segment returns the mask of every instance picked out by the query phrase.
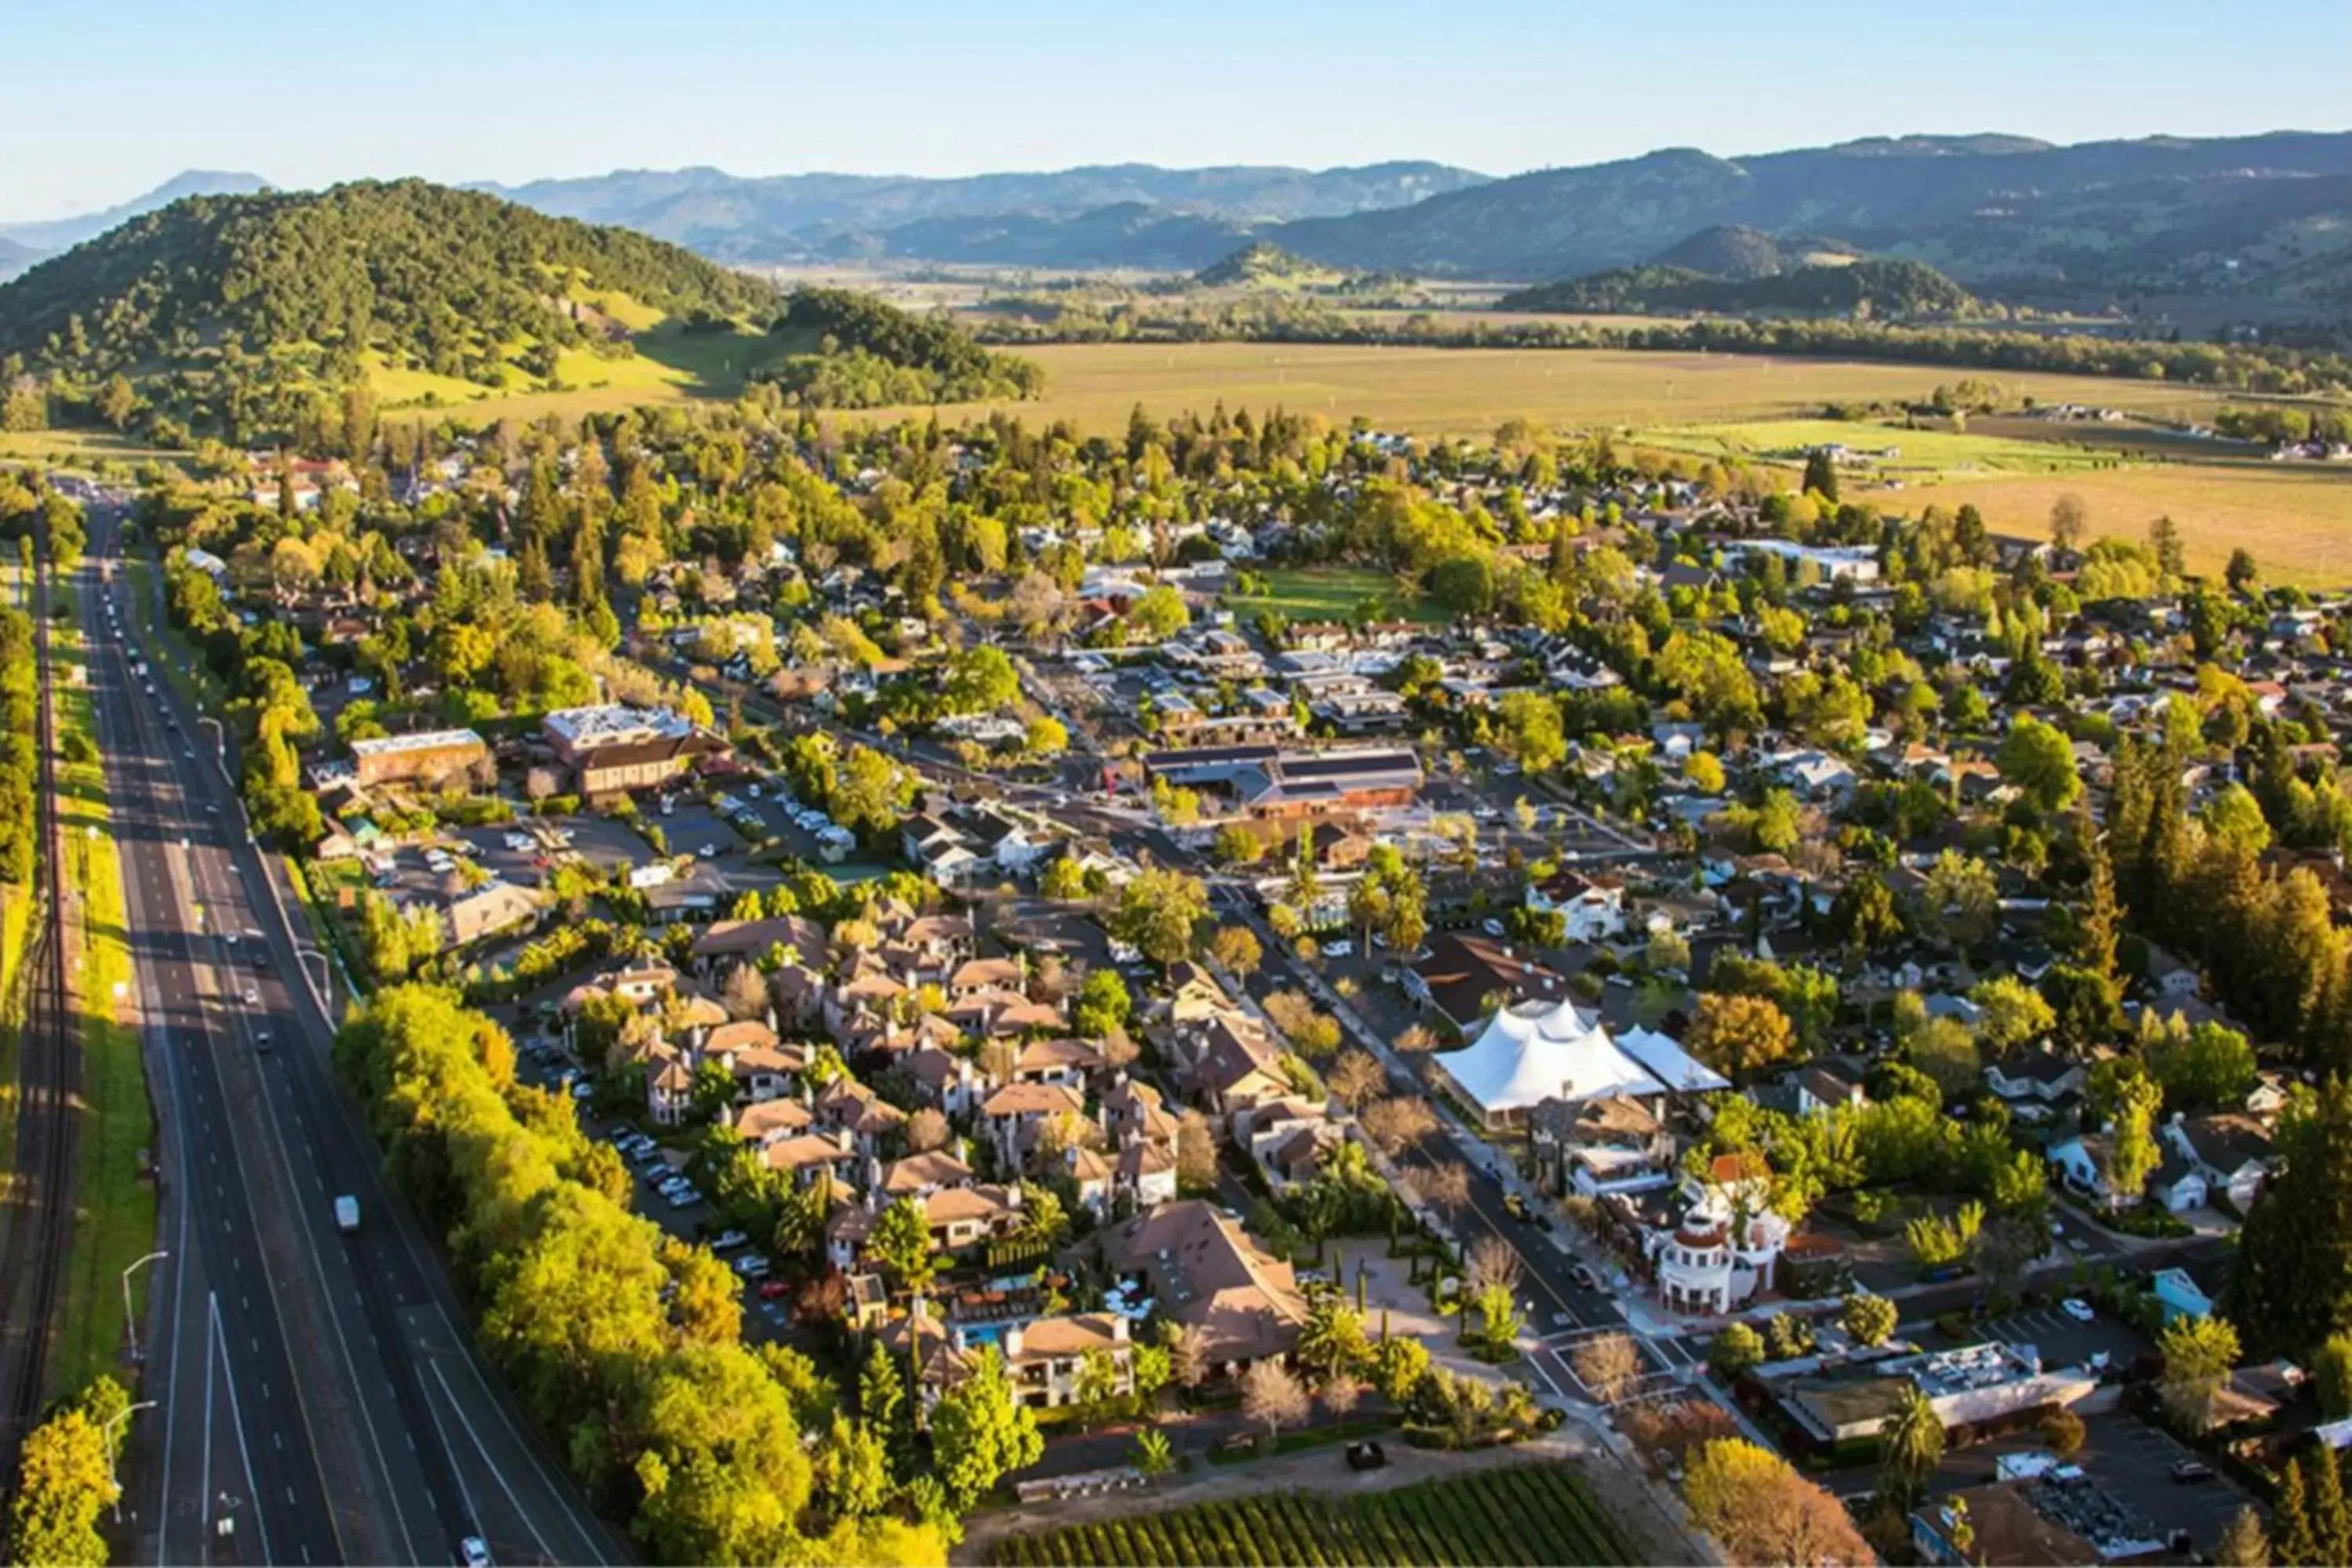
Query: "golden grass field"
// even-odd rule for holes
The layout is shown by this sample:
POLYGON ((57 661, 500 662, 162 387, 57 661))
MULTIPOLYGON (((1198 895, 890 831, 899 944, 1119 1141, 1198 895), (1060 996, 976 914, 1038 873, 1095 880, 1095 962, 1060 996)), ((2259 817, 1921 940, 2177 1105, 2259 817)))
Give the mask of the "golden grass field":
POLYGON ((2218 574, 2234 547, 2247 548, 2269 581, 2315 587, 2352 585, 2352 471, 2310 464, 2281 465, 2256 461, 2242 463, 2133 465, 2090 473, 2028 476, 1989 476, 1907 489, 1900 498, 1906 512, 1934 503, 1951 508, 1972 501, 1996 531, 2044 533, 2052 504, 2061 496, 2076 495, 2086 504, 2091 535, 2141 537, 2155 518, 2167 514, 2179 525, 2191 570, 2218 574))
MULTIPOLYGON (((942 420, 982 416, 997 405, 1034 425, 1066 418, 1089 432, 1122 429, 1136 402, 1160 417, 1214 405, 1314 412, 1341 423, 1360 415, 1381 427, 1438 436, 1489 434, 1503 419, 1520 415, 1558 426, 1613 428, 1726 423, 1811 415, 1829 402, 1918 400, 1940 382, 1984 376, 2042 401, 2107 404, 2137 410, 2193 415, 2219 403, 2217 393, 2156 383, 1969 371, 1949 367, 1765 356, 1587 350, 1494 350, 1221 342, 1196 344, 1051 345, 1021 351, 1048 372, 1046 396, 1030 403, 940 409, 942 420)), ((896 409, 839 416, 847 422, 929 415, 929 409, 896 409)))

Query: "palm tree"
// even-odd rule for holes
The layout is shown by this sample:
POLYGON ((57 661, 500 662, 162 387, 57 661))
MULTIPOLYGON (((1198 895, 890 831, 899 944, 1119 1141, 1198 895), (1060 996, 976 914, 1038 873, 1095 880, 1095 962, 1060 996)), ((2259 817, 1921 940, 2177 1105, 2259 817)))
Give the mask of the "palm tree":
POLYGON ((1941 1421, 1927 1395, 1915 1385, 1904 1392, 1881 1430, 1883 1487, 1908 1501, 1915 1500, 1941 1459, 1945 1449, 1945 1435, 1941 1421))

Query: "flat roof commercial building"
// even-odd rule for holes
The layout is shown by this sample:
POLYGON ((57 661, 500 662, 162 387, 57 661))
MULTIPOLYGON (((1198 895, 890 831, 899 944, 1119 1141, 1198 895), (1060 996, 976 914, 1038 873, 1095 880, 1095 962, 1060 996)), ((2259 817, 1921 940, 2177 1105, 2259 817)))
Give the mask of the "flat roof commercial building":
POLYGON ((357 740, 351 743, 355 781, 363 787, 397 780, 444 780, 487 763, 489 752, 483 738, 470 729, 454 729, 357 740))
POLYGON ((1143 759, 1147 771, 1173 786, 1216 789, 1229 795, 1241 813, 1264 817, 1294 817, 1331 811, 1408 805, 1416 798, 1424 778, 1417 755, 1407 747, 1358 746, 1321 750, 1286 749, 1269 743, 1155 752, 1143 759))

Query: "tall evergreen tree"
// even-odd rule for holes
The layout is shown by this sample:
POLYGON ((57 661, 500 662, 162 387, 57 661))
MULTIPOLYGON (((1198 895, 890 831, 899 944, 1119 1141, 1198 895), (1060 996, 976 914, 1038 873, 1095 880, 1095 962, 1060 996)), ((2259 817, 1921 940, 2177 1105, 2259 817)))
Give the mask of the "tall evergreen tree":
POLYGON ((2249 1342, 2264 1353, 2305 1354, 2333 1333, 2352 1327, 2352 1228, 2343 1222, 2352 1212, 2352 1084, 2336 1078, 2321 1088, 2307 1104, 2294 1106, 2279 1127, 2276 1142, 2281 1167, 2254 1204, 2242 1233, 2233 1287, 2233 1311, 2249 1342))
POLYGON ((2285 1465, 2273 1512, 2273 1559, 2279 1563, 2297 1566, 2326 1562, 2320 1554, 2311 1525, 2309 1494, 2301 1460, 2297 1458, 2285 1465))
POLYGON ((2352 1510, 2348 1512, 2336 1449, 2323 1441, 2306 1452, 2308 1513, 2316 1563, 2337 1564, 2352 1563, 2352 1510))
POLYGON ((2090 840, 2088 889, 2085 900, 2077 919, 2077 958, 2083 967, 2112 982, 2116 972, 2116 950, 2121 914, 2116 900, 2114 868, 2106 843, 2095 836, 2090 840))

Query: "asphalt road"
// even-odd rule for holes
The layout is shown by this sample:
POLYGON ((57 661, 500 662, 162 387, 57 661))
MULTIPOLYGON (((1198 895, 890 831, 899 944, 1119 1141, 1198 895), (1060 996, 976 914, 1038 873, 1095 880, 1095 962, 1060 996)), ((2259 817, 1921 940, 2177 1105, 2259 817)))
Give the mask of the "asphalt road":
MULTIPOLYGON (((604 1562, 613 1546, 479 1366, 437 1260, 415 1222, 384 1185, 375 1148, 328 1063, 331 1027, 306 974, 278 882, 250 842, 212 730, 181 709, 167 681, 137 677, 127 584, 112 587, 121 630, 110 631, 93 568, 85 568, 83 606, 93 641, 92 678, 110 780, 162 1147, 163 1219, 146 1391, 162 1407, 142 1417, 131 1502, 139 1514, 139 1557, 159 1562, 453 1562, 464 1536, 482 1535, 499 1562, 604 1562), (356 1196, 363 1223, 345 1237, 332 1217, 337 1194, 356 1196)), ((109 549, 112 529, 95 519, 93 556, 109 549)))

